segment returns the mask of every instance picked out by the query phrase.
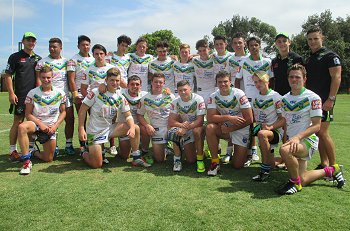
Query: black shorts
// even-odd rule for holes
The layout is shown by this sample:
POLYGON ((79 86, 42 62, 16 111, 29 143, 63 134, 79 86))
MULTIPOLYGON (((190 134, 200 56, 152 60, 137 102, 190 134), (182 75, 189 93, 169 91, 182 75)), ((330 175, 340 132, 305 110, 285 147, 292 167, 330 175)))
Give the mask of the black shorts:
POLYGON ((17 105, 11 104, 9 108, 9 112, 10 114, 19 115, 24 115, 25 113, 25 106, 24 102, 23 104, 20 104, 18 101, 17 105))
POLYGON ((333 107, 330 111, 326 111, 322 110, 322 118, 321 122, 332 122, 333 120, 333 107))

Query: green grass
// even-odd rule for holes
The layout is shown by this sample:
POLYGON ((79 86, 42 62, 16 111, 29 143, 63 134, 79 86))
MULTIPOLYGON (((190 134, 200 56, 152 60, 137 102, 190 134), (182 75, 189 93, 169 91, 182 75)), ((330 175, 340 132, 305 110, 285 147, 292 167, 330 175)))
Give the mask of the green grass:
MULTIPOLYGON (((288 230, 322 230, 331 229, 348 230, 350 226, 349 213, 350 205, 348 184, 341 190, 322 180, 303 188, 303 191, 294 195, 279 197, 273 190, 288 178, 287 173, 282 171, 273 171, 270 182, 261 184, 251 182, 251 177, 258 172, 259 165, 255 164, 248 168, 237 171, 226 165, 219 176, 211 178, 195 172, 195 166, 184 165, 184 170, 178 174, 172 173, 172 161, 168 160, 165 164, 156 164, 149 169, 135 168, 117 158, 110 157, 111 164, 100 169, 89 169, 78 156, 70 157, 62 156, 52 163, 44 163, 34 160, 34 166, 31 174, 27 176, 19 176, 20 164, 7 161, 8 145, 8 130, 13 117, 7 115, 7 94, 1 92, 0 97, 0 151, 0 220, 0 230, 288 230)), ((345 176, 348 176, 350 164, 348 156, 348 131, 350 127, 350 95, 339 95, 335 111, 335 121, 331 127, 331 134, 334 139, 339 163, 344 164, 345 176)), ((315 155, 309 165, 310 170, 319 163, 319 156, 315 155)), ((63 125, 59 139, 59 147, 64 147, 63 125)))

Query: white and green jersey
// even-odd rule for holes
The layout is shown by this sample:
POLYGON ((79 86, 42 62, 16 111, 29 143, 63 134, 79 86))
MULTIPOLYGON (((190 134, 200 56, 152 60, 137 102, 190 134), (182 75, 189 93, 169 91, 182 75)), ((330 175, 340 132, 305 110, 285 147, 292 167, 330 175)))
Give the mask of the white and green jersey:
POLYGON ((52 86, 53 86, 63 91, 68 95, 69 92, 67 74, 67 59, 62 57, 58 59, 54 59, 49 55, 38 62, 35 68, 36 71, 40 71, 44 66, 49 66, 51 67, 53 71, 52 86))
POLYGON ((89 67, 84 73, 82 81, 82 84, 89 86, 89 91, 99 87, 99 85, 105 83, 105 82, 107 75, 107 71, 115 66, 112 65, 107 63, 105 63, 105 65, 101 67, 97 67, 95 63, 89 67))
POLYGON ((75 72, 75 82, 77 90, 80 96, 82 97, 80 91, 81 87, 81 83, 84 76, 84 72, 94 63, 95 59, 89 55, 88 57, 84 57, 79 54, 81 53, 79 53, 75 55, 68 61, 67 66, 67 72, 71 71, 74 72, 75 72))
POLYGON ((227 71, 230 73, 231 73, 231 80, 233 84, 235 81, 236 76, 240 69, 240 66, 243 60, 249 56, 237 56, 234 54, 229 58, 227 71))
POLYGON ((220 89, 211 94, 208 101, 207 105, 207 109, 215 109, 222 115, 227 115, 243 117, 240 109, 244 109, 251 108, 251 106, 248 99, 242 90, 235 88, 231 87, 230 92, 230 94, 226 96, 222 96, 220 93, 220 89))
POLYGON ((60 109, 61 104, 66 104, 66 96, 63 90, 59 89, 55 87, 52 87, 51 91, 47 92, 43 92, 41 86, 39 86, 29 91, 29 92, 25 100, 25 104, 29 104, 33 105, 33 109, 32 114, 46 125, 50 126, 57 122, 60 112, 59 107, 60 109))
POLYGON ((140 77, 142 81, 142 90, 144 91, 148 91, 149 86, 148 85, 148 67, 150 62, 154 59, 152 55, 148 54, 146 54, 142 57, 140 57, 134 53, 131 53, 130 56, 130 64, 128 72, 128 77, 133 76, 131 75, 136 75, 140 77))
POLYGON ((259 60, 252 60, 251 56, 249 56, 243 60, 240 67, 240 71, 236 74, 236 79, 243 79, 243 83, 245 92, 248 98, 250 98, 255 97, 253 96, 259 92, 255 86, 253 79, 253 74, 257 71, 265 71, 270 77, 271 78, 273 77, 273 73, 271 70, 271 60, 267 58, 263 58, 261 55, 259 60))
POLYGON ((127 83, 128 73, 128 69, 130 65, 130 54, 125 54, 122 56, 117 55, 116 51, 115 53, 114 51, 112 56, 108 56, 107 59, 109 59, 110 63, 111 64, 116 67, 120 70, 122 79, 124 79, 127 83))
POLYGON ((206 109, 204 99, 200 95, 193 93, 192 92, 191 98, 189 101, 185 102, 180 98, 182 97, 177 97, 171 104, 171 113, 175 114, 180 116, 182 122, 189 121, 187 122, 192 122, 196 120, 198 116, 207 114, 206 113, 206 109))
POLYGON ((190 84, 191 87, 194 91, 194 77, 195 73, 194 66, 192 62, 184 63, 179 62, 181 61, 175 61, 173 65, 174 76, 175 82, 175 93, 177 93, 177 83, 183 80, 187 80, 190 84))
POLYGON ((117 90, 114 94, 108 91, 105 93, 100 93, 97 89, 93 89, 95 90, 90 91, 88 95, 84 98, 83 103, 87 105, 90 109, 90 113, 89 122, 87 128, 87 134, 97 134, 109 128, 112 123, 113 118, 117 115, 118 111, 125 112, 130 111, 130 109, 127 101, 122 94, 117 90))
POLYGON ((216 74, 220 72, 221 71, 228 71, 229 64, 229 60, 232 55, 233 54, 227 51, 226 50, 225 55, 221 56, 220 56, 216 53, 213 54, 213 59, 212 57, 214 64, 214 79, 216 75, 216 74))
POLYGON ((164 88, 169 88, 171 92, 175 92, 175 82, 174 78, 173 65, 174 61, 169 57, 167 57, 166 60, 162 61, 160 61, 157 59, 154 60, 149 63, 149 72, 153 74, 156 73, 163 73, 165 77, 165 83, 164 88))
POLYGON ((194 57, 192 61, 193 65, 194 65, 196 81, 197 85, 197 94, 201 95, 205 100, 207 100, 211 93, 215 92, 215 87, 216 83, 214 73, 214 64, 213 59, 209 59, 205 61, 201 59, 198 57, 194 57))
POLYGON ((322 102, 320 97, 315 93, 303 87, 301 94, 294 96, 290 92, 283 96, 281 105, 282 113, 286 120, 287 130, 287 136, 290 138, 296 135, 310 127, 311 123, 311 118, 316 117, 322 117, 322 102))
POLYGON ((150 120, 150 124, 155 128, 160 128, 164 127, 166 128, 168 124, 168 119, 170 112, 171 107, 171 103, 175 98, 176 97, 172 94, 168 95, 163 93, 156 95, 152 95, 151 93, 147 93, 141 100, 140 103, 140 107, 137 111, 137 114, 144 115, 146 112, 150 120))
MULTIPOLYGON (((147 94, 149 92, 143 91, 139 92, 137 96, 135 97, 131 96, 128 89, 121 89, 120 91, 125 98, 128 102, 132 116, 136 125, 138 123, 137 114, 137 110, 139 107, 140 102, 141 98, 147 94)), ((118 112, 117 122, 126 122, 125 118, 123 114, 118 112)))
POLYGON ((281 107, 281 102, 282 96, 278 93, 271 89, 269 89, 266 95, 262 95, 259 93, 254 97, 252 99, 252 106, 254 114, 255 121, 260 124, 265 123, 268 125, 271 125, 277 121, 278 117, 282 112, 281 107))

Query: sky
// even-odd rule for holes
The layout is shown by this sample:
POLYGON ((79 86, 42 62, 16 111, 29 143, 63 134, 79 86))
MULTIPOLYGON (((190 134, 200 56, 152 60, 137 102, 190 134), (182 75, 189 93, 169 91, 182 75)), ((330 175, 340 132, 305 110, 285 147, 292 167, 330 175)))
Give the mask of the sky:
MULTIPOLYGON (((345 19, 349 14, 350 4, 349 0, 296 0, 286 1, 266 0, 262 1, 226 0, 217 1, 209 0, 179 0, 175 1, 165 0, 139 0, 131 1, 109 0, 102 1, 94 0, 64 0, 64 23, 63 56, 70 59, 77 51, 77 36, 84 34, 90 37, 93 44, 99 43, 105 46, 109 52, 116 50, 116 38, 122 34, 126 34, 135 42, 140 35, 164 29, 172 30, 175 36, 179 38, 182 42, 187 43, 194 47, 196 41, 207 35, 211 36, 211 30, 222 21, 230 20, 234 14, 250 18, 254 17, 275 27, 277 31, 282 31, 292 35, 301 32, 301 25, 307 20, 308 16, 321 13, 328 9, 332 12, 333 18, 341 17, 345 19)), ((62 0, 14 0, 14 51, 17 51, 17 45, 21 40, 24 32, 29 31, 34 32, 38 37, 35 52, 43 57, 48 56, 48 40, 53 37, 58 37, 62 39, 62 0)), ((7 60, 12 51, 12 0, 0 0, 0 72, 6 67, 7 60)))

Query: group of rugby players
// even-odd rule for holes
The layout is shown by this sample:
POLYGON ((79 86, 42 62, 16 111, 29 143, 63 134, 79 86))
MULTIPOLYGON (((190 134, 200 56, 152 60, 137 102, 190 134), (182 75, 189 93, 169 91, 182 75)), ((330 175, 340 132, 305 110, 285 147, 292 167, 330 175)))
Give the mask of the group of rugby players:
POLYGON ((182 159, 197 165, 197 173, 206 172, 205 153, 211 158, 211 165, 207 167, 207 175, 216 176, 220 169, 220 163, 231 163, 235 169, 247 167, 255 160, 259 160, 257 153, 256 136, 260 147, 261 165, 259 173, 251 179, 255 181, 266 181, 270 176, 270 170, 276 166, 285 165, 290 177, 287 183, 276 191, 280 194, 292 194, 301 191, 302 187, 322 177, 334 180, 338 188, 342 188, 345 183, 341 165, 336 163, 334 144, 328 132, 330 122, 333 118, 333 109, 341 78, 341 64, 338 55, 324 47, 322 31, 316 27, 306 32, 311 53, 306 62, 298 55, 290 50, 291 41, 287 33, 280 33, 274 38, 278 54, 272 61, 262 56, 260 39, 256 36, 245 39, 243 33, 235 33, 231 42, 233 53, 227 51, 228 44, 224 36, 215 36, 214 41, 215 52, 210 52, 208 41, 199 39, 196 44, 197 55, 190 55, 190 45, 181 44, 179 48, 180 58, 168 54, 169 44, 165 41, 159 41, 156 46, 157 57, 147 54, 147 40, 142 37, 137 40, 135 53, 126 53, 132 40, 124 35, 117 38, 117 51, 108 53, 105 47, 99 44, 93 46, 90 54, 91 40, 84 35, 78 37, 78 53, 68 60, 61 56, 62 42, 59 38, 50 38, 49 43, 49 55, 43 59, 33 52, 36 42, 36 35, 26 31, 22 40, 24 49, 10 56, 5 74, 14 121, 10 131, 10 161, 24 161, 20 174, 26 175, 30 173, 32 166, 31 158, 36 157, 49 163, 59 152, 56 141, 58 127, 65 119, 66 154, 75 155, 72 143, 74 128, 74 104, 78 115, 78 129, 81 157, 91 168, 99 168, 108 163, 105 144, 109 142, 109 152, 131 162, 135 166, 150 167, 154 161, 163 162, 172 150, 174 160, 173 171, 178 172, 182 170, 182 159), (320 153, 321 163, 315 170, 307 170, 307 162, 318 149, 320 153), (220 138, 227 141, 226 155, 221 156, 220 138), (33 146, 36 139, 43 145, 43 152, 33 146), (278 159, 273 153, 281 142, 278 159), (114 142, 115 138, 119 138, 119 153, 114 142), (150 140, 152 144, 152 155, 148 154, 150 140), (21 150, 17 152, 17 139, 21 150))

